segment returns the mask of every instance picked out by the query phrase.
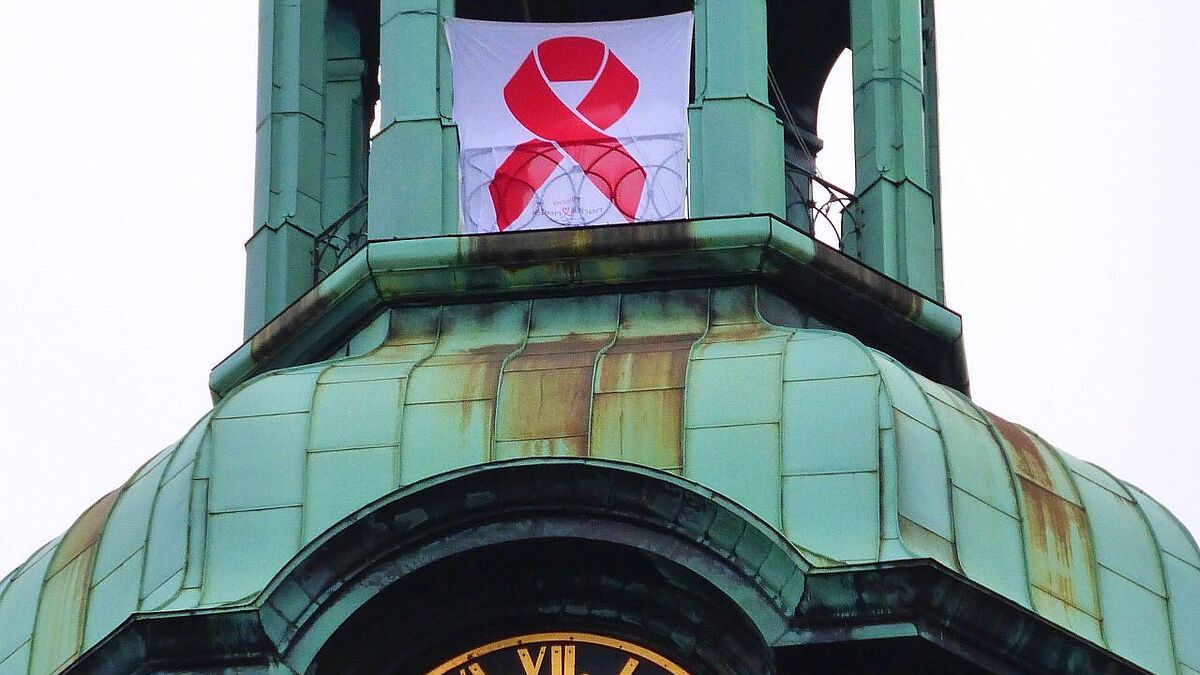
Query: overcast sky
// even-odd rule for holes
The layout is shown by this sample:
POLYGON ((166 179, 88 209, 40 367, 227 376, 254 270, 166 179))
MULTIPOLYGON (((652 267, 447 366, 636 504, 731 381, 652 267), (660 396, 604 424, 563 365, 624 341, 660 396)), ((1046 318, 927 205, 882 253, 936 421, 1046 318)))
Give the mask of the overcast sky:
MULTIPOLYGON (((80 512, 182 433, 209 408, 207 371, 241 343, 244 242, 251 230, 257 8, 253 0, 208 0, 203 3, 62 0, 52 3, 0 2, 0 226, 7 249, 0 271, 5 296, 0 349, 8 358, 0 388, 0 577, 69 525, 80 512)), ((1200 6, 1195 0, 941 1, 938 5, 947 288, 950 307, 964 314, 973 393, 980 405, 1037 431, 1058 446, 1150 491, 1194 529, 1200 530, 1195 423, 1200 414, 1196 267, 1200 236, 1200 126, 1197 122, 1200 6)), ((827 175, 838 179, 836 111, 843 100, 824 112, 823 131, 832 139, 827 175)))

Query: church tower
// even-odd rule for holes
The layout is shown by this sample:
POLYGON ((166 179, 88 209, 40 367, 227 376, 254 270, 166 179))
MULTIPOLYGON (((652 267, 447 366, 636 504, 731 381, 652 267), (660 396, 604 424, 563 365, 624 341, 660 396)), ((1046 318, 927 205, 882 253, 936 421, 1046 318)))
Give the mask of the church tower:
MULTIPOLYGON (((1144 492, 970 402, 960 316, 946 306, 942 279, 934 0, 261 0, 254 230, 247 244, 245 342, 210 373, 214 410, 0 583, 0 675, 175 673, 470 675, 693 675, 844 673, 1200 674, 1200 549, 1179 522, 1144 492), (447 20, 505 22, 520 27, 642 20, 687 14, 691 28, 678 214, 478 234, 469 225, 454 65, 463 53, 447 38, 447 20), (855 185, 836 186, 821 176, 817 107, 831 68, 848 49, 853 63, 855 185), (813 235, 833 223, 836 248, 813 235)), ((553 164, 589 171, 567 140, 538 136, 557 151, 553 164)), ((618 52, 606 46, 587 79, 595 91, 618 52)), ((528 58, 548 84, 556 79, 538 45, 528 58)), ((545 209, 536 180, 522 208, 545 209)))

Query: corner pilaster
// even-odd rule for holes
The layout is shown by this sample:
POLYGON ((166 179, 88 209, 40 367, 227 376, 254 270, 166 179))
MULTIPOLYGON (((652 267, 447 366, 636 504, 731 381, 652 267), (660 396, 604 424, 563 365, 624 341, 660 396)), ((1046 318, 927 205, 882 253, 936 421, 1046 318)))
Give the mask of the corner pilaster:
POLYGON ((262 0, 260 7, 260 56, 259 60, 255 204, 255 232, 247 244, 247 266, 245 336, 253 334, 312 285, 311 256, 313 239, 321 232, 324 130, 325 0, 262 0))
POLYGON ((850 252, 860 252, 865 263, 935 300, 942 300, 939 226, 936 216, 936 173, 931 181, 931 127, 937 120, 927 112, 934 105, 932 70, 926 67, 927 53, 922 0, 850 0, 855 114, 856 192, 859 197, 858 229, 844 232, 844 249, 850 252))
POLYGON ((696 0, 696 63, 695 94, 689 117, 691 137, 691 215, 697 217, 770 213, 782 217, 785 210, 783 171, 783 129, 768 101, 766 4, 764 0, 696 0))
POLYGON ((458 147, 456 130, 451 121, 451 71, 448 47, 443 28, 443 20, 454 15, 454 0, 383 0, 381 7, 381 130, 373 140, 370 171, 369 235, 372 240, 456 233, 458 229, 457 161, 458 147))

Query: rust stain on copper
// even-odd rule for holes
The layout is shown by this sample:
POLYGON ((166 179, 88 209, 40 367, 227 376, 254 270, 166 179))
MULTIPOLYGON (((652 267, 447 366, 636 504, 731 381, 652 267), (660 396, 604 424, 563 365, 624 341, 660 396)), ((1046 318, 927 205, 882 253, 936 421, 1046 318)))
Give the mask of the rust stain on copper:
POLYGON ((458 432, 466 437, 475 432, 474 426, 480 416, 480 404, 486 404, 486 418, 490 428, 502 362, 513 348, 508 345, 491 345, 484 348, 438 354, 428 358, 410 374, 408 404, 413 405, 445 403, 458 405, 456 412, 458 432))
POLYGON ((99 547, 98 542, 123 488, 106 495, 90 508, 75 522, 59 544, 45 578, 45 583, 37 612, 36 623, 38 635, 56 638, 51 641, 34 641, 34 663, 45 662, 50 654, 60 666, 63 658, 73 658, 78 655, 83 637, 85 610, 88 606, 92 589, 93 571, 99 547))
POLYGON ((495 397, 498 380, 500 373, 500 360, 488 360, 471 363, 464 366, 459 383, 461 387, 460 394, 462 399, 490 399, 495 397))
POLYGON ((1017 471, 1044 486, 1052 489, 1054 484, 1045 458, 1032 437, 1023 429, 1017 425, 992 414, 988 412, 988 416, 1012 451, 1017 464, 1017 471))
POLYGON ((746 341, 776 336, 778 333, 764 323, 750 323, 728 324, 713 327, 708 336, 709 340, 713 342, 729 342, 746 341))
POLYGON ((656 468, 674 468, 682 465, 682 411, 683 389, 660 389, 656 390, 601 393, 595 395, 593 407, 591 456, 632 461, 656 468))
POLYGON ((507 371, 524 370, 536 370, 577 367, 594 368, 597 353, 611 342, 611 336, 583 335, 572 334, 555 340, 534 342, 527 344, 520 354, 513 358, 507 366, 507 371))
POLYGON ((630 391, 682 387, 685 379, 688 359, 697 335, 681 341, 675 335, 667 339, 651 338, 632 338, 620 341, 604 354, 598 366, 598 392, 630 391))
POLYGON ((501 387, 497 435, 497 440, 523 440, 579 436, 587 434, 591 395, 592 367, 514 371, 505 373, 501 387))
POLYGON ((1021 427, 989 413, 988 417, 999 432, 1008 453, 1016 464, 1019 485, 1024 499, 1026 523, 1025 528, 1031 545, 1031 567, 1039 586, 1063 600, 1079 606, 1078 595, 1070 571, 1081 561, 1076 558, 1089 552, 1073 550, 1073 540, 1077 537, 1085 542, 1087 523, 1082 510, 1056 493, 1049 465, 1053 460, 1032 436, 1021 427))
POLYGON ((423 387, 436 389, 439 400, 446 401, 491 399, 495 397, 500 368, 501 359, 488 355, 462 355, 436 357, 437 361, 424 364, 414 372, 410 379, 411 383, 419 383, 426 378, 431 378, 437 381, 423 387))
POLYGON ((586 436, 579 437, 536 439, 517 441, 497 441, 495 445, 495 460, 528 457, 587 457, 588 440, 586 436))
POLYGON ((484 433, 480 458, 488 457, 491 441, 494 434, 493 424, 495 409, 495 399, 471 400, 452 401, 447 403, 457 408, 458 433, 460 438, 470 438, 474 439, 473 434, 477 429, 472 425, 481 419, 484 423, 484 433))
POLYGON ((1034 556, 1044 556, 1045 560, 1034 560, 1034 581, 1062 600, 1078 605, 1078 596, 1070 571, 1076 563, 1071 536, 1072 532, 1081 533, 1086 525, 1083 521, 1083 514, 1073 505, 1022 476, 1019 480, 1025 497, 1027 528, 1035 548, 1034 556), (1049 557, 1053 552, 1053 560, 1049 557))
POLYGON ((459 421, 460 433, 467 434, 478 411, 480 400, 486 400, 486 417, 489 429, 493 426, 495 407, 495 400, 502 361, 493 358, 488 360, 482 360, 468 364, 465 369, 466 374, 459 382, 463 399, 461 403, 462 411, 459 421), (470 398, 476 400, 464 400, 470 398))
POLYGON ((598 362, 593 400, 591 454, 595 456, 632 461, 663 469, 677 469, 682 463, 683 392, 691 350, 708 326, 710 297, 708 291, 669 291, 628 296, 622 306, 618 339, 602 355, 598 362))
POLYGON ((561 338, 530 343, 517 355, 509 361, 502 376, 497 421, 497 441, 548 439, 587 436, 589 426, 593 376, 597 352, 609 343, 608 337, 569 335, 561 338))
POLYGON ((79 517, 66 534, 55 552, 53 561, 46 576, 51 576, 62 569, 73 560, 90 547, 98 540, 121 491, 120 489, 109 493, 103 497, 79 517))

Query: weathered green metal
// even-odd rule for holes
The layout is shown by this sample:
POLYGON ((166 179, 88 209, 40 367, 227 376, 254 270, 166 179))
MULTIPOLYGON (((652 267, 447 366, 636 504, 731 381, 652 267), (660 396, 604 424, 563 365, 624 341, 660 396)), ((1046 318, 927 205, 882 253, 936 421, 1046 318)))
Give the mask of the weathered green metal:
POLYGON ((246 334, 250 335, 307 289, 312 280, 310 253, 313 239, 321 231, 324 136, 325 32, 325 3, 264 0, 260 6, 260 37, 255 206, 255 232, 247 244, 246 334))
POLYGON ((919 0, 850 0, 855 112, 856 193, 859 199, 858 228, 843 232, 846 250, 862 250, 864 262, 922 293, 940 300, 944 297, 940 253, 940 223, 936 221, 937 153, 926 137, 935 123, 936 89, 932 35, 922 32, 926 9, 932 12, 932 3, 919 0))
POLYGON ((368 130, 377 89, 376 68, 377 37, 360 30, 359 19, 343 5, 314 0, 297 2, 262 0, 260 7, 260 37, 257 145, 254 233, 247 245, 246 336, 251 335, 313 285, 313 241, 326 228, 366 195, 368 130))
POLYGON ((691 146, 689 195, 692 215, 699 217, 740 215, 764 213, 782 217, 785 210, 783 167, 783 129, 768 101, 766 26, 766 6, 764 0, 697 0, 696 5, 696 54, 695 101, 689 116, 691 146))
MULTIPOLYGON (((978 630, 988 617, 1004 616, 987 629, 1002 653, 1081 672, 1107 649, 1153 673, 1200 673, 1200 551, 1184 527, 1144 494, 968 401, 959 316, 942 306, 932 2, 916 0, 849 0, 855 83, 859 229, 846 234, 874 271, 824 246, 784 222, 783 131, 767 96, 767 20, 764 0, 697 0, 695 97, 691 108, 690 219, 672 222, 487 236, 458 236, 455 129, 450 118, 450 68, 440 21, 454 12, 453 0, 382 0, 377 17, 321 0, 263 1, 256 232, 248 245, 247 343, 213 371, 214 411, 0 584, 0 675, 58 673, 105 640, 130 663, 144 663, 150 649, 187 651, 189 628, 232 652, 284 645, 315 612, 359 602, 388 584, 363 585, 325 606, 336 563, 322 546, 340 535, 379 553, 403 540, 389 538, 430 513, 388 513, 419 487, 458 479, 490 482, 471 471, 532 458, 566 458, 580 483, 604 496, 592 479, 610 473, 639 485, 670 486, 672 506, 622 495, 641 509, 634 524, 692 535, 754 582, 743 601, 758 593, 811 614, 812 625, 784 625, 795 617, 751 612, 766 638, 799 650, 823 639, 822 616, 856 621, 851 639, 909 637, 926 628, 891 617, 932 612, 940 633, 978 630), (322 268, 313 241, 365 197, 368 184, 366 247, 333 270, 322 268), (373 25, 380 25, 381 130, 368 148, 364 132, 374 92, 373 25), (117 631, 135 616, 164 619, 153 628, 117 631)), ((490 488, 429 502, 447 517, 466 517, 503 491, 490 488)), ((299 671, 319 644, 287 656, 299 671)), ((495 518, 545 522, 499 508, 495 518)), ((524 476, 552 466, 529 461, 524 476)))
POLYGON ((454 0, 384 0, 381 4, 380 32, 381 128, 372 143, 370 174, 369 234, 372 239, 437 235, 458 232, 457 133, 450 119, 450 61, 441 20, 454 15, 454 0))
POLYGON ((209 384, 218 398, 250 376, 275 368, 289 367, 325 357, 349 337, 350 332, 390 304, 436 304, 443 301, 569 293, 657 283, 704 285, 760 278, 825 322, 852 332, 872 345, 896 355, 923 374, 966 391, 967 379, 961 351, 961 319, 957 314, 863 266, 771 216, 750 216, 593 228, 534 231, 503 235, 441 236, 373 242, 272 321, 214 370, 209 384))
POLYGON ((359 17, 345 7, 334 4, 327 8, 325 25, 324 122, 324 151, 321 202, 322 211, 321 222, 323 229, 338 220, 367 196, 367 164, 370 143, 369 134, 378 87, 375 60, 369 53, 378 50, 367 47, 378 42, 378 37, 360 31, 359 17))
POLYGON ((146 466, 110 500, 92 510, 59 542, 0 584, 0 673, 47 673, 101 640, 133 612, 193 612, 248 605, 304 545, 365 504, 432 475, 509 458, 557 456, 611 459, 678 474, 742 504, 790 541, 818 571, 930 558, 1017 604, 1156 673, 1185 673, 1199 664, 1200 553, 1186 530, 1144 494, 976 407, 951 388, 935 384, 843 333, 803 327, 811 321, 762 288, 738 286, 392 309, 365 326, 346 348, 350 356, 263 375, 229 393, 197 428, 146 466))
POLYGON ((100 537, 119 493, 115 490, 104 497, 85 512, 65 535, 54 551, 43 584, 36 622, 30 645, 31 656, 30 670, 34 672, 55 672, 81 651, 83 644, 86 613, 81 611, 80 600, 87 598, 92 580, 96 578, 95 565, 100 537))
POLYGON ((924 131, 926 150, 927 186, 932 196, 934 248, 933 255, 937 287, 937 292, 931 296, 945 302, 942 222, 942 196, 941 181, 938 71, 937 48, 936 11, 934 1, 922 2, 924 114, 924 131))
MULTIPOLYGON (((369 192, 368 239, 377 240, 458 234, 457 131, 451 119, 451 68, 441 20, 454 15, 454 0, 384 0, 376 14, 355 15, 324 0, 268 1, 263 3, 256 230, 248 245, 246 336, 254 334, 305 291, 313 278, 312 240, 369 192), (368 31, 357 24, 365 21, 379 21, 380 131, 367 145, 367 113, 375 93, 373 51, 366 46, 368 31)), ((846 250, 863 253, 866 263, 930 298, 941 301, 940 226, 937 219, 936 83, 932 39, 922 33, 922 22, 932 22, 932 3, 915 0, 852 0, 850 7, 856 107, 855 120, 858 196, 853 227, 846 230, 846 250)), ((699 218, 764 214, 785 217, 784 131, 768 96, 767 10, 765 0, 696 0, 695 95, 689 113, 691 146, 689 187, 690 215, 699 218)))

